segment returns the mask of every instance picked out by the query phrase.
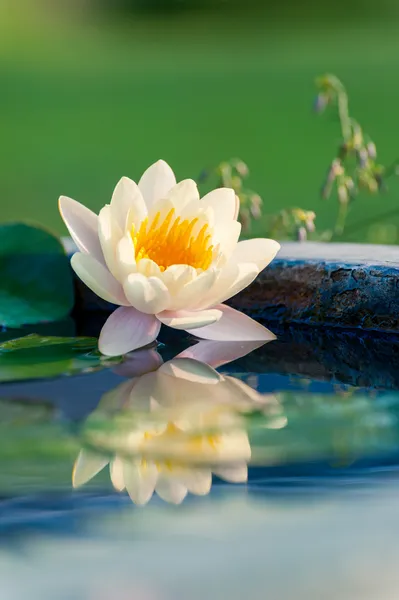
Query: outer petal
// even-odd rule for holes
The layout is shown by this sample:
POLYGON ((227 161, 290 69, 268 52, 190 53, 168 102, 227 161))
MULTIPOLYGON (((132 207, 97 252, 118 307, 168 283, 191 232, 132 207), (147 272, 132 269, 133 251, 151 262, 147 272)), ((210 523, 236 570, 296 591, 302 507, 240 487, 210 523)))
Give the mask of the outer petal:
POLYGON ((116 255, 117 267, 119 275, 122 281, 130 274, 136 272, 137 268, 135 257, 135 250, 133 242, 131 237, 129 233, 126 233, 118 243, 116 250, 116 255))
POLYGON ((253 238, 255 239, 245 240, 238 243, 235 248, 232 255, 231 260, 240 263, 255 263, 258 267, 259 271, 263 270, 275 257, 280 248, 280 244, 272 239, 260 238, 253 238))
POLYGON ((98 218, 98 234, 107 267, 114 276, 114 277, 118 278, 118 265, 116 252, 118 244, 122 237, 122 230, 114 218, 112 212, 110 205, 107 205, 101 209, 98 218))
POLYGON ((81 450, 75 462, 72 477, 72 483, 75 488, 85 484, 89 481, 107 465, 109 461, 108 458, 95 453, 84 450, 81 450))
POLYGON ((68 197, 62 196, 59 199, 59 209, 62 217, 74 242, 81 252, 92 255, 95 259, 104 264, 104 259, 98 235, 98 218, 96 214, 83 205, 68 197))
POLYGON ((222 311, 217 309, 209 309, 211 310, 195 311, 186 311, 182 310, 178 311, 164 311, 155 315, 160 322, 175 329, 186 330, 205 327, 215 323, 222 317, 222 311))
POLYGON ((198 202, 200 198, 198 190, 197 185, 192 179, 188 179, 182 181, 178 183, 171 189, 167 195, 167 197, 172 203, 175 208, 178 216, 184 208, 189 204, 193 202, 198 202))
POLYGON ((275 339, 275 335, 260 324, 246 315, 232 308, 225 305, 217 305, 216 309, 220 310, 223 314, 222 318, 217 322, 201 328, 191 329, 187 328, 188 332, 198 337, 210 340, 231 341, 270 341, 275 339))
POLYGON ((147 277, 139 273, 128 275, 124 283, 124 290, 127 297, 132 306, 143 313, 150 314, 155 314, 166 309, 170 302, 170 296, 167 286, 157 277, 147 277))
POLYGON ((220 247, 220 251, 223 255, 226 261, 230 259, 231 256, 237 245, 238 240, 241 232, 241 223, 233 220, 229 223, 226 223, 224 227, 219 227, 217 232, 215 232, 215 237, 220 247))
POLYGON ((170 166, 164 160, 159 160, 148 168, 141 177, 138 186, 143 196, 148 210, 149 210, 153 203, 162 198, 166 198, 169 192, 174 185, 176 185, 176 178, 170 166))
POLYGON ((140 460, 132 462, 124 461, 123 466, 123 474, 125 485, 130 497, 135 504, 140 505, 145 505, 152 497, 156 483, 158 474, 155 464, 147 462, 146 464, 142 464, 140 460))
POLYGON ((90 255, 81 253, 77 253, 72 256, 71 265, 75 272, 79 277, 92 291, 105 300, 114 304, 125 306, 129 305, 121 285, 104 266, 90 255))
POLYGON ((99 339, 99 349, 101 353, 110 356, 118 356, 144 346, 155 340, 160 330, 160 323, 154 316, 141 313, 132 307, 120 307, 111 314, 102 329, 99 339))
POLYGON ((224 227, 228 221, 235 219, 236 209, 236 196, 234 190, 229 188, 220 188, 212 191, 204 196, 201 200, 201 206, 205 209, 211 207, 213 211, 215 231, 217 231, 220 227, 224 227))
POLYGON ((132 180, 126 177, 122 177, 116 186, 113 193, 110 205, 113 217, 123 232, 126 227, 129 215, 130 226, 134 224, 136 228, 147 215, 147 209, 142 195, 136 183, 132 180))
POLYGON ((196 308, 203 309, 210 307, 223 302, 227 299, 233 296, 246 287, 255 279, 259 272, 257 265, 254 263, 245 263, 237 264, 234 262, 229 262, 220 272, 219 276, 216 282, 206 295, 200 298, 196 308))

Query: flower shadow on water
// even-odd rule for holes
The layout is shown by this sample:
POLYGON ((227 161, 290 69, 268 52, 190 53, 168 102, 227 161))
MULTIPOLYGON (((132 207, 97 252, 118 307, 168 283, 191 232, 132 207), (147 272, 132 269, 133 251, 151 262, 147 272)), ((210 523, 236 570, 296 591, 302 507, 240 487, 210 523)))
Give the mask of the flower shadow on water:
POLYGON ((170 361, 163 363, 159 353, 150 349, 134 353, 128 361, 116 368, 122 375, 131 377, 103 396, 98 407, 87 420, 82 429, 83 447, 75 463, 73 474, 73 486, 78 487, 87 482, 108 465, 113 486, 118 491, 126 490, 135 504, 145 505, 155 493, 166 502, 180 504, 189 492, 196 495, 207 495, 211 488, 213 475, 232 483, 246 483, 248 476, 248 463, 252 457, 245 415, 251 411, 263 411, 271 428, 283 427, 286 423, 276 396, 259 393, 238 379, 218 373, 215 368, 246 354, 262 344, 258 343, 230 344, 204 341, 186 350, 170 361))

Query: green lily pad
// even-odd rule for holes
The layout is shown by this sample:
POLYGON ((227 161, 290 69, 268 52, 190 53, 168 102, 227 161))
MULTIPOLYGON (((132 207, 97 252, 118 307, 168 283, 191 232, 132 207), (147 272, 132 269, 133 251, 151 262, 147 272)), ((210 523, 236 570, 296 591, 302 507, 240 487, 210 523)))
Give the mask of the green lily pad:
POLYGON ((16 339, 8 340, 0 344, 0 382, 47 378, 80 373, 96 371, 106 367, 115 365, 122 361, 123 357, 108 358, 103 356, 96 350, 97 344, 96 338, 62 337, 41 336, 36 333, 16 339))
POLYGON ((42 322, 60 320, 67 316, 73 308, 74 298, 73 280, 68 258, 60 241, 50 233, 40 228, 21 223, 0 224, 0 325, 11 327, 18 327, 25 324, 33 324, 42 322))
POLYGON ((0 352, 24 351, 27 350, 46 348, 56 346, 62 346, 61 350, 67 348, 68 352, 88 350, 92 350, 96 348, 97 344, 97 339, 92 337, 70 337, 48 336, 43 336, 33 333, 20 338, 8 340, 0 344, 0 352))

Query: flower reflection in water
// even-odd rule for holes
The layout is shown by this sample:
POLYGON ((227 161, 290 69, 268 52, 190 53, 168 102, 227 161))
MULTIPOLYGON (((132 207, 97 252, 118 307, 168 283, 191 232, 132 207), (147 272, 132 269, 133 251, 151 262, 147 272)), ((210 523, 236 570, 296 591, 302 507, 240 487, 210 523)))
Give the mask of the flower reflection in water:
POLYGON ((189 492, 196 495, 206 495, 210 491, 213 473, 225 481, 237 483, 247 482, 247 465, 251 457, 251 449, 246 426, 245 413, 259 410, 270 417, 270 427, 282 427, 285 423, 274 396, 260 394, 239 380, 219 373, 203 360, 208 354, 211 365, 219 366, 247 353, 255 348, 254 344, 219 344, 215 342, 202 342, 160 366, 161 358, 154 350, 141 351, 139 356, 133 354, 130 363, 122 366, 124 376, 130 372, 136 376, 127 380, 103 396, 97 409, 86 422, 82 432, 85 445, 74 464, 73 485, 77 487, 87 482, 109 463, 111 480, 116 491, 126 490, 134 503, 144 505, 150 500, 154 492, 165 501, 180 504, 189 492))

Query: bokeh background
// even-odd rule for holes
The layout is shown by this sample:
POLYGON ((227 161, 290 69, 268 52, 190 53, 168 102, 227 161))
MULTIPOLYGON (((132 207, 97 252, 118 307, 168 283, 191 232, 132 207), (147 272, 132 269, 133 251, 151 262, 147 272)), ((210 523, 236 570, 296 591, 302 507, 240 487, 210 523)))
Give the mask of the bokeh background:
MULTIPOLYGON (((317 116, 312 112, 315 76, 332 71, 345 82, 350 96, 351 110, 377 144, 381 160, 387 164, 399 156, 397 117, 399 102, 399 5, 396 0, 338 0, 331 2, 304 0, 222 0, 63 0, 2 0, 0 4, 0 220, 35 220, 61 234, 65 231, 57 210, 57 197, 67 194, 96 210, 109 201, 114 185, 123 174, 136 179, 149 164, 162 157, 172 165, 178 178, 197 177, 204 167, 216 166, 221 160, 239 156, 250 166, 249 186, 263 196, 265 213, 292 206, 315 210, 319 229, 328 228, 338 209, 334 200, 324 201, 319 198, 320 186, 339 139, 339 122, 333 113, 317 116)), ((352 241, 396 241, 399 224, 399 181, 391 180, 389 192, 381 196, 362 195, 355 201, 345 238, 352 241), (392 211, 381 226, 373 221, 384 211, 392 211), (367 218, 372 228, 360 225, 367 218)), ((262 234, 262 220, 256 223, 252 233, 262 234)))

